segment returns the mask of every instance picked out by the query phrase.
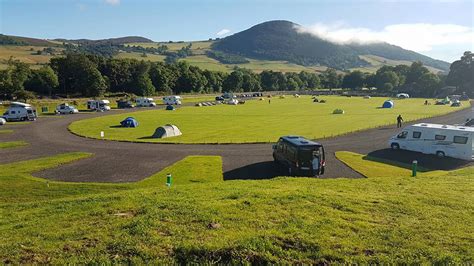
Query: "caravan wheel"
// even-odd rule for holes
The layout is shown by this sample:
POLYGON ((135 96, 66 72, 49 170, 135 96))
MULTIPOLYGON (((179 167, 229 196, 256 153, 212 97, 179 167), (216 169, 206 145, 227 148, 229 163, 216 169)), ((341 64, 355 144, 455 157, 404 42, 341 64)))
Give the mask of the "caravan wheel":
POLYGON ((444 158, 445 157, 445 153, 441 151, 437 151, 436 154, 437 157, 440 158, 444 158))
POLYGON ((396 150, 400 149, 400 148, 399 144, 395 143, 393 143, 392 142, 391 147, 392 150, 396 150))

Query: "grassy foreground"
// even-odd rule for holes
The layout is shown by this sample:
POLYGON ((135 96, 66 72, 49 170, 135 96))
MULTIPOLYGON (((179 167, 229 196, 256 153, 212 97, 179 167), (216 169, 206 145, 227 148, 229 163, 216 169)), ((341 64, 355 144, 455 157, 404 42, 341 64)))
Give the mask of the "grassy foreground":
POLYGON ((449 263, 474 262, 474 252, 474 181, 473 168, 450 172, 426 172, 415 178, 410 178, 408 170, 371 161, 358 154, 340 152, 336 155, 347 164, 366 175, 367 179, 339 179, 283 178, 255 181, 222 181, 222 163, 220 157, 206 156, 189 157, 153 176, 138 183, 122 184, 93 184, 50 182, 30 176, 32 172, 91 156, 84 153, 73 153, 0 166, 0 229, 2 236, 0 243, 0 260, 4 263, 32 263, 75 264, 116 262, 123 263, 225 263, 236 262, 271 263, 449 263), (173 173, 175 184, 170 188, 164 186, 165 176, 168 172, 173 173))
POLYGON ((313 103, 309 96, 298 98, 288 96, 284 99, 273 97, 269 105, 267 97, 263 101, 253 100, 238 106, 223 105, 204 107, 184 107, 174 111, 156 110, 116 115, 105 116, 73 122, 69 127, 71 131, 79 135, 94 138, 100 138, 100 132, 104 130, 106 139, 142 142, 204 143, 236 143, 273 142, 283 135, 300 135, 313 139, 332 136, 369 128, 395 123, 397 115, 401 113, 406 121, 414 120, 447 113, 460 109, 447 106, 423 105, 424 99, 418 99, 396 100, 394 109, 383 109, 379 108, 386 99, 382 98, 363 99, 362 97, 353 98, 334 96, 318 97, 328 103, 313 103), (178 137, 159 139, 151 138, 156 128, 166 124, 176 124, 184 135, 178 137), (134 116, 139 123, 139 128, 124 128, 118 127, 119 123, 128 116, 134 116), (332 115, 333 109, 342 108, 346 113, 342 115, 332 115))

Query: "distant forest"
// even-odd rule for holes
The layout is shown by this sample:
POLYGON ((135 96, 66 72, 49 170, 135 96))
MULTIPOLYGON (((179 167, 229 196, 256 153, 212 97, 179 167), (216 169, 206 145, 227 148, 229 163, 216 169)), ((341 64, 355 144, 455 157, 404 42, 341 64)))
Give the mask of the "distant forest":
MULTIPOLYGON (((303 71, 299 73, 267 71, 256 73, 248 69, 236 68, 230 73, 204 70, 184 62, 154 62, 132 59, 117 59, 96 55, 88 55, 81 53, 69 53, 65 56, 52 58, 49 64, 37 69, 30 69, 27 64, 10 59, 7 69, 0 70, 0 99, 25 99, 35 97, 35 94, 44 96, 59 95, 70 97, 97 97, 109 93, 128 93, 142 96, 162 94, 205 93, 271 91, 290 91, 344 88, 359 90, 365 87, 376 87, 378 92, 390 94, 403 91, 419 97, 433 97, 440 93, 440 89, 448 85, 455 87, 453 93, 467 92, 473 98, 473 80, 474 74, 472 66, 473 53, 466 52, 461 59, 453 63, 449 75, 445 76, 433 74, 419 61, 410 65, 384 66, 375 73, 367 73, 356 71, 342 73, 330 68, 320 74, 303 71)), ((184 57, 187 49, 184 46, 183 54, 184 57)))

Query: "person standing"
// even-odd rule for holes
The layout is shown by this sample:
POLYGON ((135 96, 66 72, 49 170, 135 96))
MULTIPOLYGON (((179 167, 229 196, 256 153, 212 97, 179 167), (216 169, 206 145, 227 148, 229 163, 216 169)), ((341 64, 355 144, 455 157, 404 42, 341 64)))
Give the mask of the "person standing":
POLYGON ((401 128, 402 126, 403 119, 401 115, 400 114, 397 118, 397 128, 401 128))

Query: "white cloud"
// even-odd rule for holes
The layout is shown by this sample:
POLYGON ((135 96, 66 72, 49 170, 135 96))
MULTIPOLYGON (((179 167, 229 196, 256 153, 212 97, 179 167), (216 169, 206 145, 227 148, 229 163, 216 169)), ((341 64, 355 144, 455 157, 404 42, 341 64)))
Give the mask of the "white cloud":
POLYGON ((228 34, 232 31, 228 29, 223 29, 216 33, 217 34, 215 35, 220 37, 228 34))
POLYGON ((106 3, 110 5, 118 5, 120 4, 120 0, 104 0, 105 2, 106 3))
POLYGON ((351 27, 343 23, 327 24, 318 23, 307 27, 298 27, 298 31, 312 34, 329 41, 337 43, 364 43, 385 42, 400 46, 406 49, 418 52, 426 52, 432 50, 438 46, 465 45, 467 50, 472 48, 474 41, 474 32, 473 28, 452 24, 430 24, 426 23, 404 24, 397 24, 385 26, 382 30, 377 31, 366 28, 355 27, 351 27))

